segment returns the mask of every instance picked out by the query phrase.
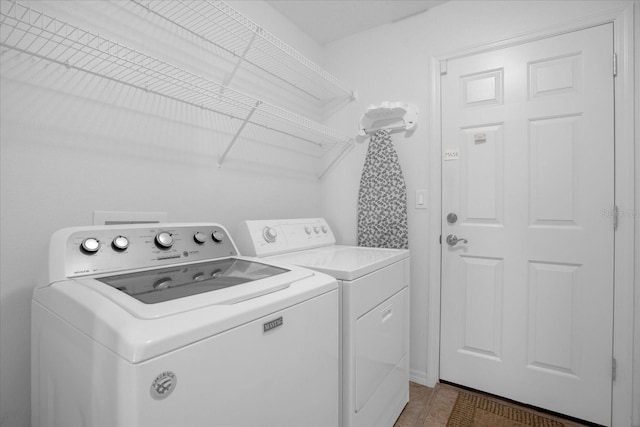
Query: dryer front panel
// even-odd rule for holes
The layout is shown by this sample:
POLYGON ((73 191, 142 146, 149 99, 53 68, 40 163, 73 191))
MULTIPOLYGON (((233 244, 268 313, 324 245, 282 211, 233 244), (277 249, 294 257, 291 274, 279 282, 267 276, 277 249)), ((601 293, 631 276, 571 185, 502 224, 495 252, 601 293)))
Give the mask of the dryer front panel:
POLYGON ((407 287, 383 302, 356 320, 355 334, 355 411, 360 411, 374 393, 408 352, 406 335, 408 332, 405 327, 409 313, 407 307, 407 287))

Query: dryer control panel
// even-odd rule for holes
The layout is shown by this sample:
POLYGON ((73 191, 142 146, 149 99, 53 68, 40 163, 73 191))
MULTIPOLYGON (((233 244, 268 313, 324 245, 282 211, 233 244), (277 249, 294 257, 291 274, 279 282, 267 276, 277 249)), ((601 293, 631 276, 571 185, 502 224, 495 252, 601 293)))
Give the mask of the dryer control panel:
POLYGON ((303 219, 257 220, 243 221, 236 232, 236 242, 242 255, 263 257, 324 246, 334 245, 336 241, 333 233, 327 222, 322 218, 309 218, 303 219))
POLYGON ((158 267, 181 263, 217 259, 239 255, 228 233, 221 225, 212 223, 178 224, 164 224, 74 227, 60 230, 52 236, 50 254, 57 259, 50 262, 50 277, 58 279, 123 271, 135 269, 158 267), (59 271, 59 266, 63 266, 64 271, 59 271))

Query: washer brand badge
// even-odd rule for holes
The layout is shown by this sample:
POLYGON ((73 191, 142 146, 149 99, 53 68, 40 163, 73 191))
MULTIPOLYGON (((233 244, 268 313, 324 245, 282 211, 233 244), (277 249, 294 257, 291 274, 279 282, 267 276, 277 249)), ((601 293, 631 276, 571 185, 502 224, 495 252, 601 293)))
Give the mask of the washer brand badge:
POLYGON ((172 393, 176 386, 177 382, 176 374, 170 371, 166 371, 158 375, 154 380, 150 388, 150 392, 152 397, 156 400, 161 400, 166 398, 172 393))
POLYGON ((280 317, 263 324, 263 332, 265 332, 283 325, 283 319, 284 318, 280 317))

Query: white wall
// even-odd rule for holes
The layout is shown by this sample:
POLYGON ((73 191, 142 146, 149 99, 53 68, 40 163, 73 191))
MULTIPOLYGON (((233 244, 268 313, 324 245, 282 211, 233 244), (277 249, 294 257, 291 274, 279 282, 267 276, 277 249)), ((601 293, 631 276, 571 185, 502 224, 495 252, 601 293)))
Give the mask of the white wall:
MULTIPOLYGON (((527 33, 571 22, 577 19, 621 7, 631 3, 618 1, 452 1, 405 20, 379 27, 326 45, 327 68, 348 81, 353 81, 360 96, 358 100, 329 119, 328 124, 352 134, 357 131, 358 120, 367 105, 388 101, 402 101, 415 103, 420 110, 418 130, 409 139, 398 133, 394 139, 407 184, 409 207, 409 234, 411 254, 411 362, 412 378, 419 382, 425 382, 428 359, 427 337, 428 323, 429 286, 440 286, 429 282, 429 241, 439 238, 439 230, 429 230, 430 215, 435 213, 413 208, 416 189, 429 189, 430 144, 439 144, 439 140, 430 140, 429 108, 431 97, 429 59, 450 52, 508 39, 527 33)), ((356 146, 323 181, 323 201, 324 215, 333 226, 339 239, 349 244, 356 241, 357 196, 360 175, 367 147, 367 143, 356 146)), ((638 80, 636 71, 636 89, 638 80)))
MULTIPOLYGON (((357 190, 367 144, 359 144, 319 183, 308 170, 312 161, 289 150, 264 144, 280 143, 257 133, 240 141, 221 170, 215 163, 237 125, 205 112, 59 67, 6 53, 0 57, 0 227, 0 426, 29 426, 29 357, 30 297, 39 268, 45 262, 48 237, 57 228, 91 223, 93 210, 168 212, 170 221, 218 221, 232 229, 243 219, 325 215, 342 243, 355 243, 357 190)), ((496 41, 627 4, 621 1, 488 1, 450 2, 403 21, 380 27, 320 48, 262 1, 233 1, 232 5, 315 61, 326 64, 326 68, 359 91, 359 99, 343 108, 336 107, 328 117, 328 124, 355 136, 360 116, 367 105, 385 100, 414 102, 420 109, 420 125, 412 137, 406 139, 399 133, 394 138, 407 183, 409 206, 413 206, 415 189, 429 189, 430 140, 429 106, 429 58, 450 51, 496 41)), ((169 35, 169 28, 156 20, 151 27, 130 2, 49 2, 32 2, 55 15, 206 76, 221 80, 233 65, 188 36, 169 35)), ((429 286, 438 286, 428 282, 429 240, 439 237, 429 231, 430 211, 409 209, 409 218, 412 259, 412 297, 411 366, 413 379, 424 383, 427 363, 427 313, 429 286)), ((241 90, 257 93, 273 102, 294 106, 313 119, 319 108, 274 81, 264 85, 260 75, 243 68, 233 83, 241 90)), ((640 369, 636 369, 636 385, 640 380, 640 369)))
MULTIPOLYGON (((216 161, 238 125, 206 112, 112 82, 7 51, 1 57, 0 104, 1 177, 0 376, 0 425, 8 427, 30 426, 30 298, 39 270, 44 266, 49 235, 61 227, 91 224, 93 211, 167 211, 169 221, 217 221, 233 230, 242 219, 318 216, 320 184, 309 170, 312 160, 285 149, 267 146, 261 133, 254 132, 238 142, 222 168, 217 167, 216 161)), ((60 18, 196 72, 220 80, 234 65, 185 35, 179 35, 157 20, 150 27, 144 20, 153 18, 131 2, 53 2, 33 2, 33 6, 60 18)), ((320 60, 321 48, 264 2, 233 2, 244 13, 316 61, 320 60)), ((299 95, 277 85, 261 83, 260 75, 244 67, 232 84, 246 92, 252 91, 274 102, 293 103, 294 110, 310 116, 317 115, 317 108, 299 95)))

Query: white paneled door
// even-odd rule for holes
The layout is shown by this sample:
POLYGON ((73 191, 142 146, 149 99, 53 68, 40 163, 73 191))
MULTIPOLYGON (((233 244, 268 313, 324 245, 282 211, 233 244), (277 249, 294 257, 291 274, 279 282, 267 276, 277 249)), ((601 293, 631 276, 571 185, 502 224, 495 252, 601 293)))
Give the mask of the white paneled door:
POLYGON ((614 230, 611 213, 614 205, 613 25, 609 24, 448 61, 442 79, 442 287, 440 375, 442 379, 607 426, 611 418, 614 230))

